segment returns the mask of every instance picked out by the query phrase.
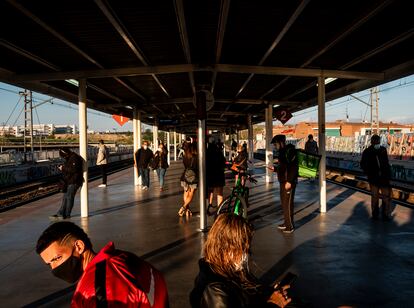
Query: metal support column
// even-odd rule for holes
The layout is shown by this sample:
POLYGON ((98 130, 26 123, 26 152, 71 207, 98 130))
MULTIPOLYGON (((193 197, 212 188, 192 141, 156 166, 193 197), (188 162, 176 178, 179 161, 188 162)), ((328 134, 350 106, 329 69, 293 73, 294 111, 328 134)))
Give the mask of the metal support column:
POLYGON ((200 213, 200 230, 204 232, 207 228, 206 203, 206 164, 205 160, 206 144, 205 145, 206 125, 204 118, 203 120, 198 120, 198 153, 199 175, 199 191, 200 213))
POLYGON ((177 161, 177 134, 175 130, 174 133, 174 161, 177 161))
MULTIPOLYGON (((141 113, 142 112, 138 111, 137 107, 134 107, 133 116, 133 146, 134 156, 136 152, 140 148, 141 144, 141 113)), ((134 166, 134 186, 141 185, 141 179, 138 175, 138 170, 136 166, 134 166)))
POLYGON ((206 97, 204 93, 200 91, 196 93, 196 101, 197 111, 198 127, 197 134, 198 140, 197 144, 198 148, 198 156, 199 178, 198 188, 199 192, 200 216, 200 231, 207 231, 207 215, 206 210, 207 198, 206 171, 206 159, 205 155, 206 151, 206 110, 206 97))
POLYGON ((321 157, 319 172, 319 181, 320 203, 320 212, 325 214, 326 210, 326 158, 325 135, 325 81, 323 76, 318 77, 318 133, 319 153, 321 157))
POLYGON ((252 116, 249 114, 247 118, 248 126, 248 156, 249 160, 252 160, 254 157, 254 150, 253 135, 252 116))
POLYGON ((87 112, 86 89, 86 79, 79 79, 79 100, 78 104, 79 110, 79 153, 83 160, 83 174, 84 182, 81 188, 81 196, 80 201, 81 213, 81 217, 88 217, 88 158, 87 151, 88 147, 87 132, 87 112))
MULTIPOLYGON (((271 143, 272 137, 273 131, 272 133, 273 127, 273 108, 271 104, 269 104, 269 105, 265 110, 265 114, 266 146, 266 167, 272 167, 273 165, 273 149, 271 143)), ((266 168, 266 183, 270 183, 273 182, 273 171, 268 168, 266 168)))
POLYGON ((167 140, 167 145, 166 145, 168 153, 167 158, 168 165, 170 165, 170 159, 171 155, 170 150, 170 131, 168 131, 166 132, 167 140))

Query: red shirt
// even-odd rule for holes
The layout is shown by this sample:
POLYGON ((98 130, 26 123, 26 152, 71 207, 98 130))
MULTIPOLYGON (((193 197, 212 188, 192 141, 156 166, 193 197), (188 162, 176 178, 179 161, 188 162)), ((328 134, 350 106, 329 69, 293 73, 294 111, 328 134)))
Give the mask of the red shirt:
POLYGON ((71 304, 72 307, 131 307, 154 308, 162 308, 169 307, 168 300, 168 296, 166 284, 161 273, 149 264, 132 253, 115 249, 113 242, 110 242, 99 252, 87 266, 77 285, 71 304))

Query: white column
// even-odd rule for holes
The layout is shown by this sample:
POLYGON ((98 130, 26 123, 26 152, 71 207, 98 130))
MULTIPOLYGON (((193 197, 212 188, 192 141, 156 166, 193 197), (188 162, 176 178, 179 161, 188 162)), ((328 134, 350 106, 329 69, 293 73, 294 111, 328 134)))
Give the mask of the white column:
MULTIPOLYGON (((134 156, 136 152, 140 147, 142 142, 141 137, 141 112, 135 107, 134 106, 133 117, 133 146, 134 156)), ((141 179, 138 175, 138 171, 136 166, 134 166, 134 186, 141 185, 141 179)))
MULTIPOLYGON (((273 124, 273 108, 271 104, 269 104, 269 105, 265 110, 265 119, 266 141, 266 167, 272 167, 273 165, 273 149, 271 144, 273 124)), ((266 168, 266 183, 270 183, 273 182, 273 171, 268 168, 266 168)))
POLYGON ((174 133, 174 161, 177 161, 177 134, 175 130, 174 133))
POLYGON ((200 213, 200 230, 205 231, 207 228, 206 201, 206 165, 205 158, 206 146, 205 142, 206 128, 205 120, 198 120, 198 143, 197 141, 198 149, 198 153, 199 175, 199 185, 198 183, 199 191, 200 213))
POLYGON ((83 174, 84 182, 81 188, 80 204, 81 210, 81 217, 88 217, 88 166, 87 143, 88 145, 87 136, 87 113, 86 90, 86 79, 79 79, 79 100, 78 104, 79 110, 79 151, 80 155, 83 159, 83 174))
POLYGON ((171 157, 170 148, 170 132, 168 131, 166 132, 167 138, 167 150, 168 152, 167 161, 170 166, 170 155, 171 157))
POLYGON ((319 153, 321 157, 319 172, 319 181, 320 203, 320 212, 325 214, 326 210, 326 159, 325 136, 325 81, 323 76, 318 77, 318 133, 319 153))
POLYGON ((153 151, 155 152, 157 150, 158 146, 158 126, 157 121, 158 120, 154 119, 153 132, 153 151))
POLYGON ((236 131, 236 141, 238 145, 240 142, 240 133, 238 129, 236 131))
POLYGON ((225 131, 222 135, 221 139, 223 144, 223 154, 225 158, 226 156, 226 151, 225 142, 226 138, 226 134, 225 131))
POLYGON ((248 126, 248 154, 249 160, 252 160, 254 157, 254 150, 253 135, 252 116, 249 114, 247 118, 248 126))

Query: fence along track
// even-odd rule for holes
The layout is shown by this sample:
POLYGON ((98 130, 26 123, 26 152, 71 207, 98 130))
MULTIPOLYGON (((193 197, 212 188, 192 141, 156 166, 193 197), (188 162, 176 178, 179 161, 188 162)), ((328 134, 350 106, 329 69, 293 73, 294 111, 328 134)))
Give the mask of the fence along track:
MULTIPOLYGON (((59 192, 59 188, 56 183, 59 176, 52 176, 33 183, 27 183, 5 190, 0 193, 0 213, 40 199, 50 196, 59 192)), ((108 164, 107 174, 112 174, 131 167, 133 162, 132 158, 127 160, 119 161, 108 164)), ((97 180, 101 177, 99 168, 96 166, 89 168, 89 181, 97 180)))

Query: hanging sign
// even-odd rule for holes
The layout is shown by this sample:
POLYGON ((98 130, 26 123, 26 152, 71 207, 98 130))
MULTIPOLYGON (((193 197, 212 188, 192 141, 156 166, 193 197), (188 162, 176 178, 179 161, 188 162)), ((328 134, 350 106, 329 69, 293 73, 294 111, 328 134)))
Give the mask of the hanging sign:
POLYGON ((283 125, 284 124, 292 118, 292 115, 290 111, 285 109, 280 109, 275 112, 276 119, 280 121, 283 125))
POLYGON ((112 118, 121 126, 122 126, 130 120, 130 119, 122 115, 112 115, 112 118))

